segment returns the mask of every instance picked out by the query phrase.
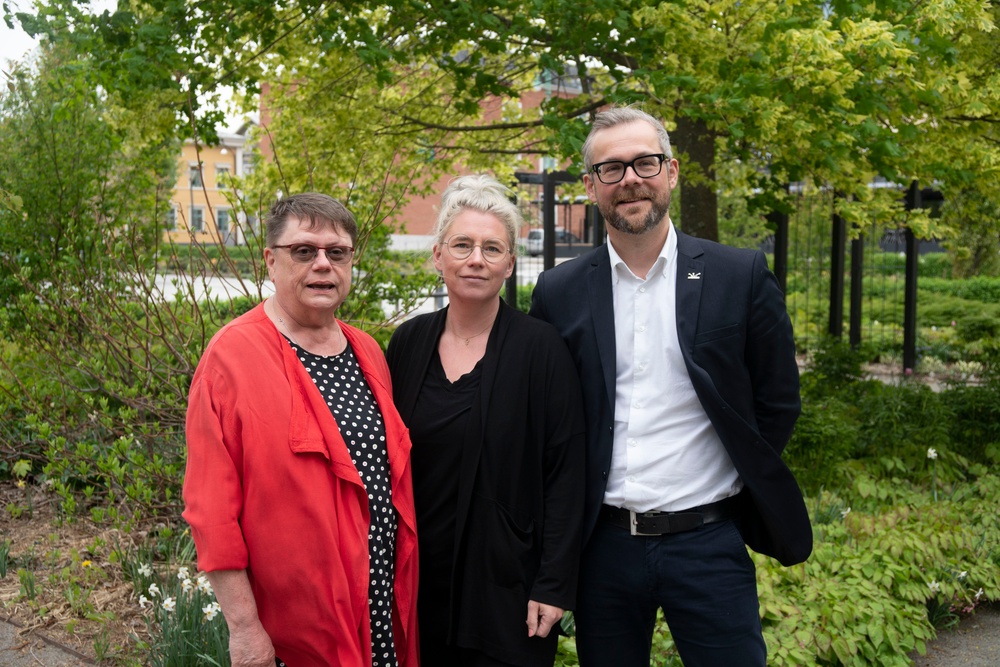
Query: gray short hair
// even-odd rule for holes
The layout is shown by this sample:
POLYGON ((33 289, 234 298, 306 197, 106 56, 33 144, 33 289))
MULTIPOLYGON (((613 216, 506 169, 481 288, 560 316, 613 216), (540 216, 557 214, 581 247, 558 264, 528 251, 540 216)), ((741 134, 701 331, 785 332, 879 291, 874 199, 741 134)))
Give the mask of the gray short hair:
POLYGON ((516 240, 524 220, 513 199, 514 192, 490 176, 482 174, 464 176, 454 179, 447 187, 442 195, 440 209, 434 233, 435 243, 443 243, 445 235, 457 216, 462 212, 469 209, 494 215, 503 223, 507 233, 507 240, 512 251, 516 251, 516 240))
POLYGON ((357 223, 352 213, 339 201, 327 195, 313 192, 306 192, 283 197, 273 204, 265 218, 267 247, 272 247, 282 234, 289 219, 296 218, 301 221, 308 221, 310 230, 328 225, 336 230, 348 234, 351 239, 351 246, 356 245, 358 234, 357 223))
POLYGON ((637 122, 645 122, 652 126, 656 131, 660 142, 661 150, 669 159, 673 159, 669 136, 661 120, 636 107, 620 107, 610 109, 600 112, 596 115, 587 138, 582 147, 585 169, 588 173, 593 163, 592 153, 594 137, 599 131, 620 125, 637 122))

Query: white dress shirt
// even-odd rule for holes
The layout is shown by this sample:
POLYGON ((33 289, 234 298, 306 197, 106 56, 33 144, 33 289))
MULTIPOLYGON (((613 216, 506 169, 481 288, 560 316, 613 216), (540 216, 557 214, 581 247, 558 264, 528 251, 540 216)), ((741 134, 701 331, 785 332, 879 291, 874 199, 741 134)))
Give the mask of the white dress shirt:
POLYGON ((738 493, 743 486, 730 458, 695 393, 678 343, 676 314, 677 238, 671 222, 668 237, 646 279, 638 278, 619 256, 609 239, 608 246, 612 268, 617 364, 615 418, 612 462, 604 500, 606 504, 642 512, 654 510, 676 511, 716 501, 738 493))

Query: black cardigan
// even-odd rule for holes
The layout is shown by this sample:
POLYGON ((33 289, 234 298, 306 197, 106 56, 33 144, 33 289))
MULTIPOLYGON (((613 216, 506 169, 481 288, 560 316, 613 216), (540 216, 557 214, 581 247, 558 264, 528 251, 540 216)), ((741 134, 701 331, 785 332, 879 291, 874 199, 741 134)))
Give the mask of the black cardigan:
MULTIPOLYGON (((477 649, 509 664, 551 666, 556 644, 556 629, 545 639, 527 637, 525 622, 529 599, 571 610, 575 603, 583 515, 584 429, 581 392, 575 366, 563 340, 553 326, 501 304, 482 362, 481 389, 470 414, 460 475, 449 638, 458 646, 477 649)), ((395 404, 408 427, 421 417, 414 414, 416 400, 446 320, 447 309, 404 322, 392 336, 386 355, 392 378, 395 404)))

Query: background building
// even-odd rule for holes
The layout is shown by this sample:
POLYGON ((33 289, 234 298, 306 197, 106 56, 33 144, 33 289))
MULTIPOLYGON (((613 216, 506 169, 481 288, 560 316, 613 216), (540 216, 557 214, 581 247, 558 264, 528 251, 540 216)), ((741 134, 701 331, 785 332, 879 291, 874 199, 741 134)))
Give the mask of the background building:
POLYGON ((168 216, 167 235, 170 241, 180 244, 198 243, 236 245, 244 243, 242 227, 239 223, 243 208, 235 206, 239 192, 233 189, 232 178, 252 172, 255 157, 245 144, 249 122, 234 132, 219 132, 219 144, 215 146, 196 145, 191 139, 184 143, 178 165, 178 175, 168 216))

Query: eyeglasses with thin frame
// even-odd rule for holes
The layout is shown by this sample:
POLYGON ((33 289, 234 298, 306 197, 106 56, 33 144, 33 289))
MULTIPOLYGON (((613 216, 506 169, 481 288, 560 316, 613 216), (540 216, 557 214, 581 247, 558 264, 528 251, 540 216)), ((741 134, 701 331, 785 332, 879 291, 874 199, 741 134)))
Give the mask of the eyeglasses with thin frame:
POLYGON ((603 184, 615 184, 623 180, 627 169, 631 167, 637 176, 645 179, 654 177, 661 173, 663 162, 669 158, 663 153, 640 156, 628 162, 618 161, 608 161, 592 165, 590 169, 603 184))
POLYGON ((288 249, 292 260, 299 263, 312 263, 316 258, 320 250, 324 251, 327 260, 333 264, 345 264, 351 262, 355 248, 350 246, 338 245, 324 246, 322 247, 307 243, 296 243, 284 245, 273 245, 272 249, 288 249))
POLYGON ((483 259, 488 262, 493 263, 503 261, 511 251, 503 241, 493 238, 487 239, 477 244, 469 237, 462 235, 457 235, 448 239, 445 243, 449 253, 454 258, 460 260, 467 259, 473 252, 476 247, 480 248, 483 259))

